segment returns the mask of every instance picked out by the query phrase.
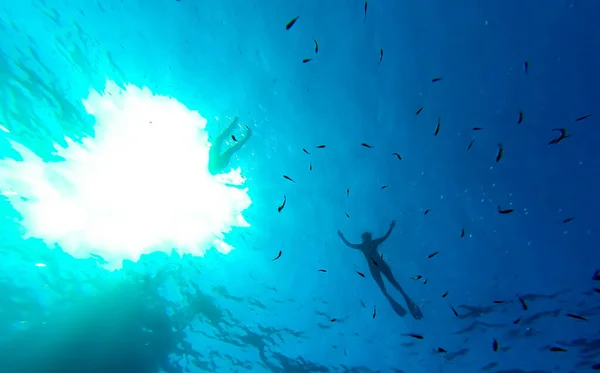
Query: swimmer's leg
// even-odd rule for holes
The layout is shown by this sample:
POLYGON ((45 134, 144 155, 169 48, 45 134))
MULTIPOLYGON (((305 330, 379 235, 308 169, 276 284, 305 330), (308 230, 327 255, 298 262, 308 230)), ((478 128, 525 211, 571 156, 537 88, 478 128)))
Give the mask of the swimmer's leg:
POLYGON ((209 152, 209 161, 208 168, 210 173, 214 175, 220 173, 226 167, 229 162, 230 154, 226 156, 221 154, 222 147, 223 143, 237 125, 238 121, 238 117, 234 117, 233 121, 215 138, 211 145, 209 152))
POLYGON ((238 123, 238 117, 234 117, 234 118, 230 124, 220 133, 218 137, 215 138, 215 144, 217 143, 222 144, 225 140, 232 132, 234 130, 238 123))
POLYGON ((236 142, 228 149, 221 155, 222 160, 224 164, 228 164, 233 154, 243 147, 244 144, 248 141, 250 137, 252 132, 250 128, 246 127, 248 128, 246 135, 241 139, 240 139, 236 142))
POLYGON ((368 265, 373 278, 388 301, 394 310, 399 316, 404 317, 408 312, 397 302, 390 296, 385 287, 382 277, 382 275, 378 268, 376 268, 372 265, 368 265))
POLYGON ((418 320, 423 318, 423 315, 421 311, 414 301, 408 296, 400 285, 395 278, 388 264, 384 262, 379 264, 382 272, 391 284, 401 293, 404 298, 408 308, 410 312, 414 319, 418 320))

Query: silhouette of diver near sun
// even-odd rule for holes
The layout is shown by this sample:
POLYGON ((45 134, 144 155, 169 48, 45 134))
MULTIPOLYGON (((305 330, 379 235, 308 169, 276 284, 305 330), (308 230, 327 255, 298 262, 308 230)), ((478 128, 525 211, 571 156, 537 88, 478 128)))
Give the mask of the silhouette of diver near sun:
POLYGON ((228 165, 233 154, 241 148, 249 139, 252 132, 250 128, 246 125, 247 131, 245 136, 238 141, 232 133, 233 129, 237 126, 239 118, 235 117, 229 126, 217 136, 211 145, 208 157, 208 170, 212 175, 221 174, 228 165), (222 152, 222 146, 225 140, 230 134, 235 143, 228 149, 222 152))
POLYGON ((389 266, 381 257, 377 251, 379 245, 385 241, 390 235, 395 225, 395 221, 392 221, 389 229, 383 237, 375 239, 372 238, 372 234, 368 232, 363 233, 361 237, 363 241, 359 244, 350 243, 344 236, 342 232, 338 230, 338 235, 347 246, 354 249, 360 250, 363 254, 368 264, 371 275, 394 310, 401 317, 405 316, 407 312, 399 303, 394 300, 386 290, 382 275, 386 277, 391 284, 401 293, 413 318, 418 319, 422 319, 423 315, 419 308, 408 296, 394 277, 389 266))

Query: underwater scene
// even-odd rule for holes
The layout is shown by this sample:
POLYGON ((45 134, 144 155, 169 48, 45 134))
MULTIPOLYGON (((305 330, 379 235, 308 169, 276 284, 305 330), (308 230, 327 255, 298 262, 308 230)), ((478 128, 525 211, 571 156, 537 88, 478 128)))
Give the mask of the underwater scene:
POLYGON ((600 90, 600 3, 596 0, 457 0, 264 0, 1 0, 0 13, 0 373, 172 373, 227 372, 471 373, 582 373, 600 371, 600 90))

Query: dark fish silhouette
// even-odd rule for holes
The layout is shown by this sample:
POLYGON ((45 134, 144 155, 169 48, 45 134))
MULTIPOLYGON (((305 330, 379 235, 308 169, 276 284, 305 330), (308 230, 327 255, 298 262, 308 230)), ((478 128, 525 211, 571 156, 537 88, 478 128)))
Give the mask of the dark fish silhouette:
POLYGON ((315 54, 317 54, 319 50, 319 46, 317 40, 313 38, 313 41, 315 45, 315 54))
POLYGON ((291 29, 299 18, 299 16, 297 16, 295 17, 286 24, 286 30, 287 30, 291 29))
POLYGON ((422 111, 424 108, 423 106, 416 111, 416 115, 419 115, 422 111))
POLYGON ((438 251, 435 252, 428 255, 428 257, 429 259, 434 257, 435 256, 440 252, 438 251))
POLYGON ((552 140, 547 144, 549 145, 553 144, 557 144, 561 141, 566 138, 571 137, 571 135, 567 134, 567 129, 565 128, 555 128, 551 130, 554 131, 558 131, 560 132, 560 136, 559 137, 552 140))
POLYGON ((576 122, 584 120, 592 116, 594 114, 592 113, 585 115, 580 117, 575 120, 576 122))
POLYGON ((282 254, 282 251, 279 251, 278 255, 273 259, 271 260, 274 261, 280 258, 282 254))
POLYGON ((284 178, 294 183, 296 182, 293 180, 293 179, 286 175, 283 175, 284 178))
POLYGON ((432 81, 433 83, 441 81, 443 78, 444 77, 436 77, 432 79, 432 81))
POLYGON ((285 206, 286 204, 287 199, 285 195, 284 194, 284 199, 282 204, 278 207, 278 212, 281 212, 285 206))
POLYGON ((503 145, 502 143, 498 143, 498 150, 496 158, 496 162, 498 162, 503 158, 504 148, 503 150, 503 145))

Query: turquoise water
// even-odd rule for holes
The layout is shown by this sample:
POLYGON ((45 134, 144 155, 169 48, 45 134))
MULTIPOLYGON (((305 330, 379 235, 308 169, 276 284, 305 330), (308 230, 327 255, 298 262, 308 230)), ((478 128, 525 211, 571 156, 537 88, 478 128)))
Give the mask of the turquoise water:
MULTIPOLYGON (((0 184, 1 202, 0 289, 0 372, 431 372, 588 372, 600 363, 600 296, 594 274, 600 267, 597 219, 600 157, 596 156, 599 48, 598 4, 592 0, 506 1, 499 4, 369 1, 366 17, 364 1, 290 2, 101 1, 85 3, 68 0, 59 2, 3 2, 0 7, 0 184), (252 136, 231 160, 227 176, 215 179, 206 170, 209 146, 236 115, 241 121, 224 145, 232 146, 251 128, 252 136), (387 266, 424 317, 399 316, 370 275, 387 266), (383 237, 393 220, 396 225, 375 256, 347 248, 336 233, 339 229, 350 243, 359 243, 364 230, 383 237), (567 128, 568 139, 549 145, 559 134, 554 128, 567 128), (296 23, 286 31, 286 23, 298 16, 296 23)), ((405 309, 405 299, 386 281, 391 296, 405 309)))

